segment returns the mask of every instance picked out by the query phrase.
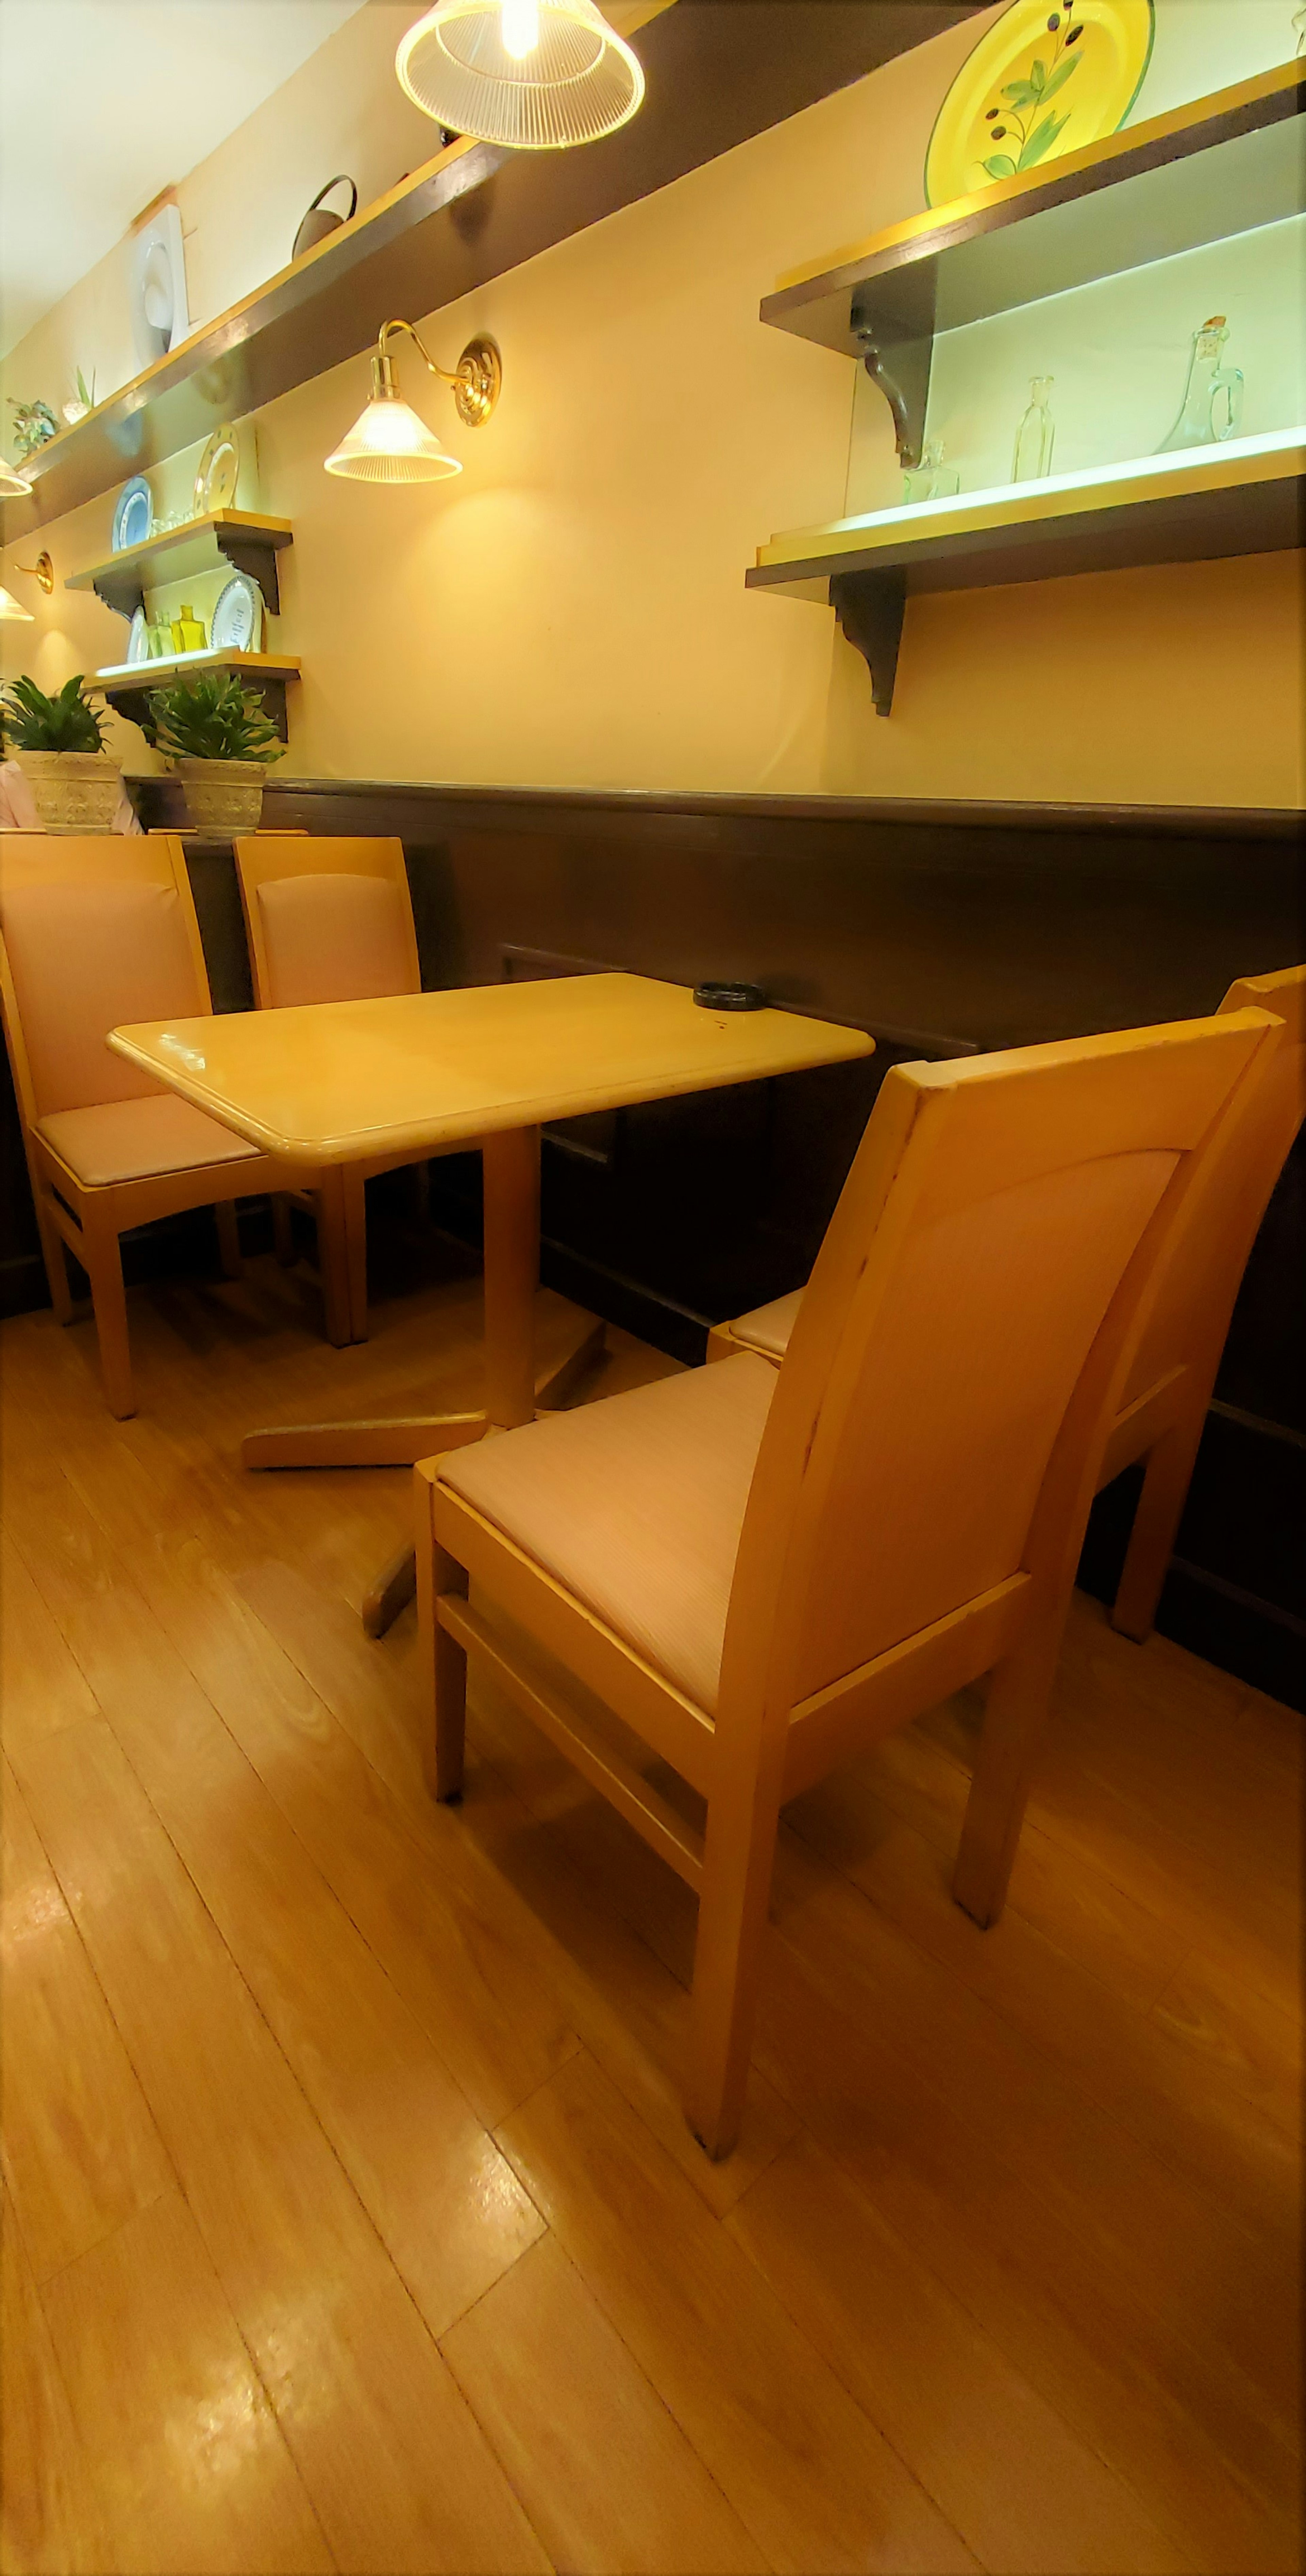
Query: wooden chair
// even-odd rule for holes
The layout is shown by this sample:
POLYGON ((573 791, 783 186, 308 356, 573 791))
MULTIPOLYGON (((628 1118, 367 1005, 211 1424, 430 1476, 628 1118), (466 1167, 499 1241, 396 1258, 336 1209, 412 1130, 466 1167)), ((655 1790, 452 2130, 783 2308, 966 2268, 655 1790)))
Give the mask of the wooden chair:
MULTIPOLYGON (((402 842, 397 838, 348 838, 262 833, 237 839, 234 845, 256 1003, 260 1009, 421 991, 421 972, 402 842)), ((342 1167, 327 1184, 296 1195, 317 1219, 321 1273, 333 1310, 348 1315, 342 1341, 367 1339, 366 1179, 408 1163, 413 1171, 420 1209, 427 1209, 426 1165, 393 1156, 342 1167)), ((293 1258, 288 1197, 274 1204, 278 1254, 285 1262, 293 1258)))
POLYGON ((226 1275, 240 1275, 236 1197, 285 1185, 284 1169, 110 1051, 105 1036, 117 1024, 211 1013, 208 979, 181 844, 175 836, 5 834, 0 841, 0 1003, 50 1292, 60 1322, 76 1320, 64 1249, 71 1249, 89 1278, 107 1403, 119 1419, 135 1411, 119 1237, 130 1226, 212 1203, 226 1275))
POLYGON ((749 1352, 425 1463, 415 1470, 423 1657, 431 1688, 427 1775, 438 1798, 462 1786, 466 1652, 471 1649, 592 1782, 699 1893, 687 2111, 710 2154, 728 2152, 738 2131, 779 1807, 831 1769, 964 1685, 992 1676, 953 1892, 981 1925, 1000 1912, 1099 1461, 1143 1329, 1158 1252, 1192 1206, 1222 1121, 1283 1033, 1266 1013, 1250 1013, 888 1073, 833 1218, 780 1368, 749 1352), (600 1702, 707 1802, 701 1835, 607 1737, 600 1702))
MULTIPOLYGON (((1221 1014, 1258 1006, 1284 1020, 1286 1034, 1265 1082, 1247 1097, 1242 1117, 1227 1129, 1219 1166, 1206 1195, 1204 1224, 1172 1249, 1154 1314, 1104 1452, 1099 1490, 1130 1465, 1146 1459, 1145 1477, 1111 1616, 1116 1629, 1140 1642, 1150 1633, 1175 1542, 1238 1290, 1272 1192, 1306 1113, 1306 966, 1233 983, 1220 1006, 1221 1014)), ((707 1357, 719 1361, 747 1349, 780 1366, 804 1295, 800 1290, 712 1330, 707 1357)))

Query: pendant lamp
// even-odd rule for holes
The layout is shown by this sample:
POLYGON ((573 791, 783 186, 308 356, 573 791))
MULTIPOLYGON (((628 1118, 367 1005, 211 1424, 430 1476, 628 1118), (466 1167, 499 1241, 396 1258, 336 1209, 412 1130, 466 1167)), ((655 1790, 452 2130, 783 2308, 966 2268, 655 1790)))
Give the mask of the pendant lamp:
POLYGON ((31 612, 27 611, 4 586, 0 584, 0 620, 34 622, 31 612))
POLYGON ((372 361, 372 393, 363 412, 336 449, 324 460, 325 470, 336 475, 375 484, 407 485, 443 479, 462 472, 461 461, 447 452, 425 422, 400 397, 388 342, 391 333, 408 332, 430 371, 453 385, 455 406, 467 426, 481 426, 495 407, 501 380, 500 356, 492 343, 475 339, 464 349, 456 371, 443 370, 431 357, 413 326, 401 319, 384 323, 372 361))
POLYGON ((32 486, 30 480, 20 469, 0 460, 0 498, 31 498, 32 486))
POLYGON ((409 98, 430 117, 456 133, 522 150, 560 149, 597 140, 622 126, 640 107, 646 83, 638 57, 607 23, 594 0, 439 0, 406 33, 396 55, 396 73, 409 98))

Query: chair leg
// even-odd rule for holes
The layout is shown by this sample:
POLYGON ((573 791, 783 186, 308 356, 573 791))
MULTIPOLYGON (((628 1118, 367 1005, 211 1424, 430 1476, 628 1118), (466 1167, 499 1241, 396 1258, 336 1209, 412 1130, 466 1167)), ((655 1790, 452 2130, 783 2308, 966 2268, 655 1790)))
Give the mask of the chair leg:
POLYGON ((293 1267, 295 1257, 290 1197, 283 1192, 273 1192, 271 1204, 274 1250, 277 1261, 283 1267, 293 1267))
POLYGON ((1148 1455, 1144 1480, 1111 1616, 1114 1629, 1142 1643, 1151 1632, 1162 1587, 1174 1548, 1204 1426, 1206 1409, 1204 1402, 1160 1437, 1148 1455))
POLYGON ((340 1170, 326 1170, 312 1192, 318 1244, 318 1264, 323 1296, 325 1329, 327 1340, 337 1347, 347 1346, 352 1339, 345 1201, 340 1170))
POLYGON ((109 1410, 118 1420, 130 1417, 136 1409, 132 1377, 127 1312, 118 1233, 107 1228, 94 1236, 87 1232, 85 1261, 90 1281, 104 1391, 109 1410))
POLYGON ((769 1783, 760 1776, 730 1783, 709 1799, 691 2002, 690 2055, 686 2108, 690 2125, 711 2159, 725 2157, 736 2144, 744 2110, 763 1941, 768 1914, 779 1813, 779 1771, 769 1783))
POLYGON ((983 1723, 952 1884, 954 1900, 982 1928, 990 1928, 1001 1916, 1019 1839, 1038 1749, 1044 1735, 1064 1620, 1060 1617, 1030 1634, 990 1676, 983 1723))
POLYGON ((76 1308, 72 1295, 64 1241, 43 1203, 40 1185, 34 1184, 33 1194, 40 1242, 54 1313, 61 1325, 70 1325, 76 1318, 76 1308))
POLYGON ((222 1270, 225 1277, 231 1281, 243 1277, 243 1263, 240 1244, 237 1206, 235 1200, 214 1203, 214 1212, 222 1270))
POLYGON ((423 1758, 426 1782, 434 1798, 448 1803, 461 1797, 465 1760, 466 1652, 437 1621, 436 1604, 442 1593, 468 1594, 467 1572, 436 1542, 431 1523, 432 1486, 420 1467, 415 1471, 416 1557, 420 1668, 424 1683, 423 1758))

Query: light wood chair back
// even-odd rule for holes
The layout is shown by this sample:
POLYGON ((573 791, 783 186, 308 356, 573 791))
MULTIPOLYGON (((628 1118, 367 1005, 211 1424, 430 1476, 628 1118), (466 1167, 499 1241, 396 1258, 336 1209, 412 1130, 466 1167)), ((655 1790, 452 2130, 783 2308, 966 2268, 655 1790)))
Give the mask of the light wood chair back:
POLYGON ((236 839, 234 848, 256 1000, 260 1008, 365 998, 421 990, 420 961, 401 839, 261 833, 236 839))
POLYGON ((208 1015, 212 1007, 207 972, 181 841, 175 836, 5 834, 0 837, 0 1001, 21 1116, 29 1128, 51 1112, 161 1092, 162 1087, 110 1051, 104 1041, 113 1026, 154 1017, 208 1015))
POLYGON ((66 1324, 77 1319, 65 1255, 71 1252, 90 1281, 106 1399, 119 1419, 136 1409, 119 1238, 127 1229, 194 1207, 213 1205, 223 1266, 230 1277, 240 1273, 236 1199, 285 1182, 287 1175, 112 1051, 105 1042, 112 1027, 140 1021, 208 1016, 213 1004, 181 839, 162 834, 85 836, 6 834, 0 838, 0 1014, 14 1078, 41 1247, 56 1317, 66 1324))

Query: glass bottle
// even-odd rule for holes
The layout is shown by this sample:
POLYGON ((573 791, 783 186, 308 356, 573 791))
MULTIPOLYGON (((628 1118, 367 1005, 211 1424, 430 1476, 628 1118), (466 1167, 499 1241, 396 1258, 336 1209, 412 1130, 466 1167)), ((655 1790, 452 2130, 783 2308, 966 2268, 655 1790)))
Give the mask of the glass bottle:
POLYGON ((942 440, 933 440, 925 444, 919 466, 907 469, 904 474, 904 499, 909 504, 947 497, 955 497, 960 491, 960 475, 958 469, 943 466, 944 446, 942 440))
POLYGON ((171 628, 174 650, 178 654, 205 650, 207 641, 204 623, 195 617, 193 610, 189 605, 182 605, 177 619, 173 621, 171 628))
POLYGON ((1049 376, 1038 376, 1031 380, 1031 400, 1017 431, 1013 458, 1012 481, 1016 483, 1047 476, 1051 470, 1055 433, 1055 428, 1048 406, 1048 398, 1054 379, 1049 376))
POLYGON ((1163 453, 1221 443, 1235 435, 1241 423, 1245 382, 1241 370, 1221 366, 1221 354, 1229 336, 1224 315, 1208 319, 1193 336, 1187 384, 1181 411, 1173 427, 1156 452, 1163 453))

